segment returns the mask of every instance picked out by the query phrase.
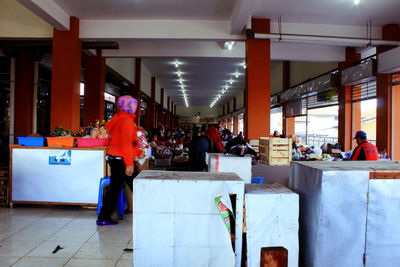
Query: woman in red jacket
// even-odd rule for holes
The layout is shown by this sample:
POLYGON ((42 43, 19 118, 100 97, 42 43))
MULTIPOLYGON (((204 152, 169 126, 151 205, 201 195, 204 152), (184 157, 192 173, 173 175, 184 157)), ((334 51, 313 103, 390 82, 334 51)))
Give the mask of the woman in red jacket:
POLYGON ((107 122, 106 128, 108 131, 111 139, 109 149, 107 153, 107 159, 111 168, 111 178, 110 189, 103 202, 104 203, 96 222, 97 225, 111 225, 119 223, 112 220, 111 215, 116 207, 118 196, 122 188, 124 181, 128 180, 133 175, 134 169, 134 159, 141 154, 141 152, 138 147, 137 138, 137 130, 134 120, 136 116, 135 114, 137 107, 137 100, 130 96, 122 96, 117 101, 117 107, 118 111, 108 123, 107 122))

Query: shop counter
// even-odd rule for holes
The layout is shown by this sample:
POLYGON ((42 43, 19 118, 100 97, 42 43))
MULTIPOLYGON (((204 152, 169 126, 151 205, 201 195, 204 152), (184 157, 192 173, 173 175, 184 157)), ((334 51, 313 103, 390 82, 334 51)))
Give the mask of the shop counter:
POLYGON ((400 198, 400 164, 393 162, 383 162, 350 161, 346 162, 291 162, 289 187, 300 195, 300 229, 299 233, 300 245, 300 266, 320 267, 339 266, 400 266, 400 255, 395 251, 400 251, 400 222, 399 216, 400 198))
POLYGON ((168 267, 177 266, 241 266, 243 215, 244 183, 235 173, 180 172, 166 171, 143 171, 134 179, 133 194, 133 257, 134 266, 164 266, 168 267), (236 220, 230 222, 230 228, 235 228, 235 237, 233 250, 231 236, 220 213, 219 208, 223 212, 227 212, 221 203, 234 213, 236 220), (235 194, 231 197, 236 200, 232 204, 230 194, 235 194))
POLYGON ((206 159, 208 163, 208 172, 231 172, 235 173, 246 183, 251 183, 252 171, 252 159, 248 154, 242 157, 235 155, 231 154, 215 153, 206 153, 206 159))
POLYGON ((42 147, 30 147, 15 145, 10 145, 10 205, 17 203, 48 204, 85 205, 97 205, 98 198, 99 182, 102 177, 106 176, 106 165, 105 161, 106 147, 92 148, 64 148, 42 147))

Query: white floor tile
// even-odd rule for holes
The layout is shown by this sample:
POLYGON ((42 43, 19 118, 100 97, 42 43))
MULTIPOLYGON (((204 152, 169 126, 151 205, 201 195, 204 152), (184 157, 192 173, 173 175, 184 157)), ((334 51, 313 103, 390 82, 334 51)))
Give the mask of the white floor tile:
POLYGON ((116 260, 112 260, 94 259, 72 259, 64 266, 73 267, 110 267, 115 266, 116 262, 118 262, 116 260))
POLYGON ((8 239, 8 240, 0 242, 0 256, 24 256, 39 245, 41 241, 23 240, 14 240, 8 239))
POLYGON ((10 266, 18 261, 21 257, 16 257, 4 256, 0 256, 0 267, 6 267, 10 266))
POLYGON ((90 258, 95 259, 95 258, 100 259, 115 259, 115 260, 119 259, 123 252, 124 247, 125 249, 125 244, 117 243, 86 243, 73 258, 90 259, 90 258))
POLYGON ((90 243, 107 242, 122 243, 127 244, 132 237, 132 234, 129 232, 119 231, 115 229, 116 230, 107 229, 109 230, 104 230, 96 232, 88 241, 90 243))
POLYGON ((22 230, 12 235, 9 239, 18 240, 31 240, 42 241, 46 240, 57 232, 58 229, 47 228, 31 229, 27 227, 22 230))
POLYGON ((62 229, 48 239, 48 240, 61 241, 81 242, 84 242, 90 239, 90 237, 97 231, 95 230, 79 230, 79 231, 71 229, 62 229))
POLYGON ((64 266, 64 265, 68 260, 68 258, 45 258, 29 257, 25 257, 20 260, 13 266, 18 267, 50 267, 48 266, 55 267, 59 267, 64 266))
POLYGON ((39 257, 60 258, 70 258, 82 247, 84 243, 83 242, 51 241, 46 241, 42 243, 27 255, 29 257, 39 257), (64 249, 57 250, 59 251, 53 254, 54 250, 58 245, 64 249))
POLYGON ((116 265, 116 267, 132 267, 133 265, 133 261, 131 260, 119 260, 116 265))

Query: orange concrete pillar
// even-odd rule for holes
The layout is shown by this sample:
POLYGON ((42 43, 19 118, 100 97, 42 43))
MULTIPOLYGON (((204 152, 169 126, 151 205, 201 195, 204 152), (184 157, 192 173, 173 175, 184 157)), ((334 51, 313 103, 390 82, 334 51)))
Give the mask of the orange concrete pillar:
MULTIPOLYGON (((245 135, 247 139, 258 139, 263 136, 268 136, 270 132, 270 93, 271 89, 270 46, 270 40, 254 39, 248 39, 246 41, 246 80, 245 101, 244 128, 245 135)), ((256 33, 270 33, 270 23, 269 19, 251 19, 252 31, 256 33)))
POLYGON ((392 159, 395 160, 400 160, 400 79, 397 80, 399 81, 393 81, 399 83, 399 84, 393 86, 392 89, 392 93, 393 99, 392 97, 393 117, 393 123, 392 128, 393 126, 392 149, 393 147, 392 155, 392 159))
POLYGON ((390 74, 377 74, 376 79, 376 95, 377 99, 376 128, 376 144, 379 152, 385 150, 386 150, 389 156, 391 156, 392 125, 392 95, 391 97, 392 89, 392 83, 390 74))
POLYGON ((141 67, 142 59, 140 58, 136 58, 135 63, 135 86, 131 88, 130 93, 130 95, 136 99, 138 103, 138 106, 136 114, 136 122, 139 127, 140 123, 140 120, 141 110, 140 106, 141 102, 141 67))
MULTIPOLYGON (((376 144, 378 148, 378 151, 386 150, 389 156, 392 157, 392 97, 392 80, 390 74, 377 74, 376 79, 377 103, 377 107, 376 144)), ((382 27, 382 40, 400 40, 400 24, 389 24, 382 27)), ((378 54, 393 48, 392 46, 382 46, 377 48, 377 52, 378 54)), ((397 114, 393 113, 395 117, 393 121, 400 119, 397 114)))
POLYGON ((15 82, 15 122, 14 126, 15 136, 15 142, 17 141, 16 137, 21 136, 29 136, 32 132, 32 120, 33 98, 33 86, 34 66, 34 62, 33 53, 28 51, 18 51, 16 57, 15 82))
POLYGON ((236 137, 238 134, 238 118, 237 116, 235 117, 234 118, 233 133, 236 137))
POLYGON ((147 103, 146 115, 146 119, 145 126, 146 130, 149 131, 153 128, 155 127, 155 105, 156 83, 156 79, 155 77, 151 77, 151 95, 147 103))
POLYGON ((176 105, 174 105, 173 114, 173 128, 177 128, 178 124, 177 126, 176 113, 176 105))
MULTIPOLYGON (((282 107, 282 133, 286 135, 287 136, 293 136, 295 133, 295 118, 293 117, 286 117, 286 103, 284 103, 282 107)), ((283 65, 283 69, 282 86, 283 91, 289 90, 290 86, 290 62, 288 61, 284 61, 282 65, 283 65)))
POLYGON ((173 124, 174 108, 174 103, 175 102, 171 101, 171 105, 170 118, 170 122, 169 127, 172 128, 174 127, 173 124))
MULTIPOLYGON (((352 105, 352 133, 350 141, 351 139, 352 141, 352 148, 354 148, 358 146, 358 145, 354 139, 353 139, 356 133, 356 132, 361 130, 361 102, 359 101, 357 102, 353 102, 352 105)), ((357 86, 356 86, 351 89, 354 91, 354 95, 356 96, 360 96, 361 87, 357 86)), ((354 99, 353 97, 353 100, 357 100, 359 99, 354 99)))
POLYGON ((105 71, 106 69, 105 58, 101 56, 101 51, 98 52, 96 56, 85 56, 84 81, 85 87, 84 96, 83 119, 83 125, 84 127, 89 125, 97 119, 99 120, 103 120, 105 116, 104 110, 105 106, 105 71))
POLYGON ((231 118, 228 118, 228 127, 227 127, 230 131, 231 127, 231 118))
MULTIPOLYGON (((358 128, 358 121, 361 129, 361 114, 360 103, 352 104, 352 86, 340 86, 338 94, 339 109, 338 120, 338 141, 343 147, 345 151, 351 150, 352 146, 353 130, 358 128), (352 120, 355 122, 352 125, 352 120)), ((355 52, 355 48, 346 48, 346 61, 339 64, 339 80, 341 80, 341 70, 348 68, 361 59, 361 55, 355 52)))
MULTIPOLYGON (((159 124, 165 125, 164 124, 164 88, 161 88, 160 99, 160 104, 161 106, 159 107, 158 114, 158 120, 159 124)), ((156 126, 159 127, 159 125, 156 126)))
POLYGON ((61 31, 54 29, 53 38, 52 63, 52 77, 51 100, 51 117, 50 122, 51 128, 58 126, 75 131, 79 130, 80 122, 80 94, 81 72, 81 62, 82 44, 79 38, 79 19, 75 17, 70 17, 70 31, 61 31))
POLYGON ((166 120, 166 124, 165 126, 169 128, 170 128, 170 98, 168 95, 167 100, 167 107, 166 120))

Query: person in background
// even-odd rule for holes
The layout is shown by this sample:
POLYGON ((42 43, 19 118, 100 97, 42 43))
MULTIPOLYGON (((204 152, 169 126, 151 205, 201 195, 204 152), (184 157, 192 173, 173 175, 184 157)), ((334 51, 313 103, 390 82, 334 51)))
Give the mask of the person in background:
POLYGON ((216 127, 209 127, 206 134, 192 140, 190 144, 189 151, 189 159, 190 167, 192 171, 204 171, 206 166, 205 158, 206 152, 213 153, 223 153, 223 147, 221 139, 217 132, 216 127))
POLYGON ((351 160, 355 161, 356 160, 365 160, 374 161, 378 160, 378 150, 376 146, 371 143, 367 141, 367 134, 363 131, 357 131, 354 140, 355 138, 358 145, 356 148, 355 148, 351 157, 351 160))
POLYGON ((110 135, 110 146, 106 156, 111 168, 111 181, 109 190, 105 197, 100 213, 97 219, 96 224, 100 226, 105 225, 113 225, 119 223, 112 220, 111 216, 116 207, 118 196, 121 191, 124 182, 131 179, 134 171, 134 159, 142 153, 138 147, 137 136, 137 127, 134 120, 136 116, 135 114, 137 107, 137 100, 130 96, 121 96, 117 101, 117 112, 106 125, 106 128, 110 135))

